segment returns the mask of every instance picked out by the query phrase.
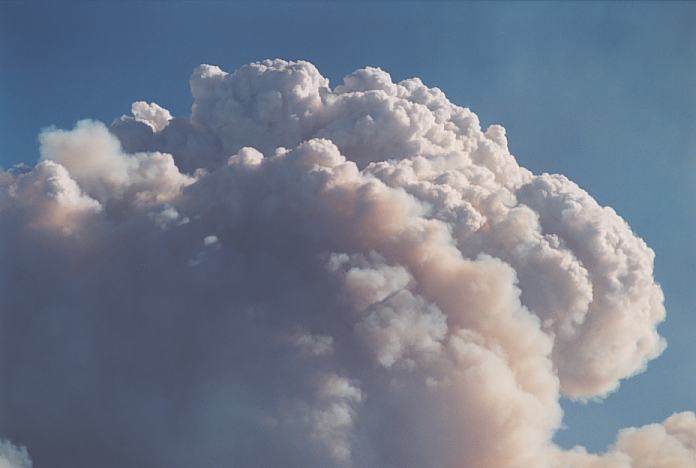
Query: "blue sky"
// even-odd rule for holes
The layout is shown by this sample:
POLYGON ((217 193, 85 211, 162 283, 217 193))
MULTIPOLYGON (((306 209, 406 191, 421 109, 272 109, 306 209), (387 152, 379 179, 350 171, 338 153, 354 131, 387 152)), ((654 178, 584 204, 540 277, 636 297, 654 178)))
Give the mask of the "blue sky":
POLYGON ((604 449, 619 428, 659 421, 675 411, 696 409, 696 287, 696 250, 693 245, 696 231, 696 3, 587 3, 311 2, 274 3, 190 2, 1 2, 0 7, 0 166, 34 162, 38 156, 37 133, 45 126, 71 127, 77 120, 89 117, 108 122, 129 111, 132 100, 155 101, 178 115, 189 115, 191 102, 187 79, 195 65, 209 62, 230 71, 250 61, 274 57, 311 60, 334 85, 354 69, 369 65, 383 67, 395 80, 417 76, 430 86, 439 86, 451 100, 476 112, 484 125, 500 123, 506 127, 511 149, 521 163, 535 172, 563 172, 587 190, 601 203, 613 207, 656 252, 656 276, 665 291, 668 319, 660 329, 670 344, 666 352, 650 364, 647 372, 624 382, 620 390, 604 401, 584 405, 565 402, 567 428, 556 437, 563 446, 582 444, 591 449, 604 449))

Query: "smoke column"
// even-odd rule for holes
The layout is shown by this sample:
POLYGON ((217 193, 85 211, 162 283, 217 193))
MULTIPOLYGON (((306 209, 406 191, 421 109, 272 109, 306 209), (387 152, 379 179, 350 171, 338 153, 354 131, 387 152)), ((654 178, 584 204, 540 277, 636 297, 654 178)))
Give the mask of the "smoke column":
POLYGON ((69 468, 233 466, 237 467, 482 468, 696 468, 696 418, 692 412, 677 413, 661 423, 621 431, 606 454, 561 449, 551 441, 562 420, 559 398, 602 398, 660 354, 666 345, 655 329, 665 317, 662 291, 653 278, 653 252, 618 215, 562 175, 530 173, 509 153, 505 129, 495 124, 483 130, 476 115, 415 78, 394 83, 388 73, 373 67, 355 71, 333 88, 311 63, 277 60, 252 63, 231 73, 203 64, 190 77, 193 105, 190 117, 176 117, 155 103, 140 102, 110 125, 82 120, 72 130, 48 129, 40 134, 41 156, 37 165, 0 171, 0 294, 1 356, 0 433, 13 442, 0 442, 0 467, 25 468, 32 465, 69 468))

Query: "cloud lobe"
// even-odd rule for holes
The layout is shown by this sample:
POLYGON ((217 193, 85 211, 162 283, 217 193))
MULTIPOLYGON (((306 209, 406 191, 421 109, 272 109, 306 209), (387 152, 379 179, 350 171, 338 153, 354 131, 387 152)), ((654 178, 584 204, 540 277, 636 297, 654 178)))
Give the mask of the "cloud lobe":
POLYGON ((85 120, 71 130, 48 130, 41 134, 41 161, 30 170, 0 172, 0 305, 4 334, 2 349, 2 434, 27 445, 34 458, 52 466, 237 466, 482 467, 696 467, 696 421, 692 413, 679 413, 658 424, 622 431, 606 454, 590 454, 580 447, 566 452, 550 442, 562 419, 559 397, 599 398, 645 367, 666 345, 655 329, 665 316, 661 289, 653 279, 653 252, 611 208, 603 207, 563 175, 531 174, 509 152, 504 128, 495 124, 483 130, 476 115, 415 78, 394 83, 387 72, 370 67, 354 72, 334 89, 311 63, 276 60, 249 64, 230 74, 207 64, 195 69, 190 81, 194 102, 190 118, 174 117, 158 104, 140 102, 110 126, 85 120))

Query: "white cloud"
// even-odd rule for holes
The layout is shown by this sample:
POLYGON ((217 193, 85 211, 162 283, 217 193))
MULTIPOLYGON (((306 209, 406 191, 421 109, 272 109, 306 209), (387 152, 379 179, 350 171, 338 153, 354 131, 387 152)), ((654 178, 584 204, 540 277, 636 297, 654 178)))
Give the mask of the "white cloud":
POLYGON ((655 327, 665 318, 661 288, 653 280, 653 253, 619 216, 561 175, 533 175, 511 156, 503 127, 481 128, 477 116, 416 79, 394 83, 386 72, 373 67, 354 72, 334 89, 311 63, 276 60, 250 64, 231 74, 209 65, 198 66, 190 80, 194 102, 192 118, 174 118, 159 105, 140 102, 110 127, 85 120, 69 131, 51 129, 42 133, 42 161, 32 170, 0 174, 0 278, 0 307, 8 338, 3 344, 3 365, 8 368, 6 425, 27 434, 30 450, 70 466, 193 466, 236 463, 240 466, 481 467, 627 467, 696 466, 693 413, 676 414, 664 423, 623 431, 607 454, 561 450, 550 441, 561 422, 560 395, 580 398, 603 397, 665 349, 655 327), (84 441, 81 450, 61 449, 41 436, 47 433, 68 445, 70 436, 84 441), (60 425, 69 419, 74 430, 66 436, 60 425))

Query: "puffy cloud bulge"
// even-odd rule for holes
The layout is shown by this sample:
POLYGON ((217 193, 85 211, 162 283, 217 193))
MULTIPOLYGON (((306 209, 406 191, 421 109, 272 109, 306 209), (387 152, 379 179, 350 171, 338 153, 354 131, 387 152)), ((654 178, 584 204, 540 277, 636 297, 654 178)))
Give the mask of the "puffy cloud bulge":
MULTIPOLYGON (((175 117, 155 103, 137 102, 109 127, 94 121, 80 121, 73 130, 47 129, 41 135, 41 160, 33 167, 0 171, 0 317, 3 329, 0 433, 27 447, 37 463, 58 467, 211 466, 515 468, 519 467, 696 468, 696 417, 691 412, 677 413, 662 423, 623 430, 605 454, 591 454, 581 447, 564 451, 551 441, 562 420, 560 396, 581 399, 606 396, 666 347, 655 328, 665 317, 662 291, 653 278, 653 252, 616 213, 561 175, 536 175, 519 165, 509 151, 504 128, 495 124, 483 130, 476 115, 415 78, 394 83, 387 72, 369 67, 350 74, 334 89, 311 63, 275 60, 252 63, 229 74, 210 64, 197 67, 190 80, 194 103, 190 118, 175 117)), ((8 443, 8 466, 30 466, 25 452, 8 443)))

